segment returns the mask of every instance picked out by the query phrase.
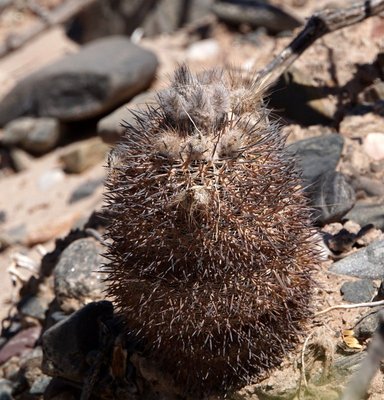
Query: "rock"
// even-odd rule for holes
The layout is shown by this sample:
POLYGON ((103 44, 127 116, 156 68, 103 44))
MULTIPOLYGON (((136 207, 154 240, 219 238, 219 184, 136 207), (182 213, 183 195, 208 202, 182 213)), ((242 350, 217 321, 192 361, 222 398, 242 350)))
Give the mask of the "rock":
POLYGON ((81 388, 76 388, 66 382, 66 381, 59 378, 52 378, 49 384, 44 393, 44 400, 77 400, 81 398, 81 388))
POLYGON ((43 322, 45 319, 45 314, 48 309, 48 303, 40 297, 36 296, 28 296, 21 299, 20 303, 18 305, 18 309, 22 316, 26 316, 31 317, 43 322))
POLYGON ((0 250, 4 249, 15 244, 17 244, 24 243, 26 239, 27 235, 27 230, 26 225, 22 223, 22 224, 17 225, 8 229, 4 231, 0 232, 0 250))
POLYGON ((376 291, 376 287, 372 281, 363 279, 365 280, 360 280, 352 282, 344 282, 341 287, 340 291, 343 296, 343 300, 350 303, 357 303, 368 302, 372 300, 372 298, 376 291))
POLYGON ((356 198, 354 189, 346 180, 343 174, 338 172, 331 171, 323 174, 313 186, 308 188, 307 190, 311 197, 311 204, 316 210, 314 213, 314 217, 317 223, 323 225, 334 222, 339 222, 346 213, 354 206, 356 198))
POLYGON ((11 381, 4 379, 0 379, 0 400, 13 400, 13 395, 12 397, 13 390, 13 386, 14 386, 11 381))
POLYGON ((68 173, 80 173, 104 160, 110 148, 110 147, 105 144, 97 137, 94 138, 74 143, 67 147, 60 156, 60 161, 62 162, 64 171, 68 173))
POLYGON ((354 179, 353 178, 352 184, 353 188, 357 191, 359 190, 363 190, 368 196, 384 196, 384 186, 382 182, 378 179, 371 178, 363 176, 359 176, 354 179))
POLYGON ((155 55, 151 52, 135 45, 126 37, 115 36, 98 40, 85 46, 76 54, 70 55, 38 71, 19 82, 0 102, 0 127, 19 116, 28 115, 57 118, 61 121, 77 121, 96 117, 114 108, 148 87, 154 76, 158 63, 155 55))
MULTIPOLYGON (((4 133, 2 137, 2 143, 7 146, 18 146, 33 154, 40 155, 46 153, 56 147, 61 137, 59 122, 53 118, 43 118, 21 117, 9 122, 4 128, 4 133)), ((0 104, 0 111, 1 109, 1 102, 0 104)))
POLYGON ((103 265, 108 261, 99 254, 105 250, 97 241, 92 238, 86 238, 77 240, 69 245, 62 253, 54 270, 54 283, 56 298, 63 310, 68 308, 72 311, 93 300, 99 300, 104 298, 103 291, 105 289, 104 276, 101 270, 103 265))
POLYGON ((217 57, 220 50, 220 47, 217 40, 211 39, 204 39, 206 40, 201 40, 194 43, 189 46, 186 53, 186 58, 190 60, 197 61, 203 61, 207 59, 217 57))
POLYGON ((364 279, 382 279, 384 275, 384 240, 377 240, 366 247, 334 263, 329 270, 331 272, 340 275, 345 275, 352 276, 364 279))
POLYGON ((90 367, 87 361, 87 357, 90 352, 98 350, 101 346, 100 339, 101 335, 100 328, 100 322, 113 318, 113 307, 111 303, 106 301, 101 301, 96 303, 90 303, 84 307, 50 328, 43 334, 42 339, 43 353, 42 372, 50 376, 59 377, 72 381, 82 383, 90 367))
POLYGON ((6 212, 2 210, 0 210, 0 224, 4 223, 5 221, 6 223, 7 217, 6 212))
POLYGON ((0 365, 9 359, 14 356, 19 356, 28 352, 33 348, 36 342, 40 335, 41 330, 41 326, 30 327, 19 332, 8 341, 0 350, 0 365))
POLYGON ((356 222, 362 226, 369 224, 373 224, 375 227, 384 231, 384 204, 357 204, 344 216, 347 218, 355 222, 356 222))
POLYGON ((240 1, 228 0, 230 1, 215 2, 212 7, 213 11, 219 19, 230 24, 235 25, 246 24, 252 27, 263 27, 275 33, 294 29, 297 27, 301 26, 301 22, 280 8, 261 2, 240 1))
POLYGON ((100 179, 96 179, 88 181, 82 184, 75 189, 70 196, 68 203, 71 204, 76 202, 89 196, 93 194, 96 189, 101 185, 102 185, 104 181, 104 177, 100 179))
POLYGON ((340 135, 336 134, 331 134, 323 136, 301 140, 293 143, 287 147, 288 151, 295 156, 298 166, 303 172, 303 178, 306 184, 309 185, 313 184, 320 175, 334 171, 339 161, 343 147, 344 141, 340 135))
POLYGON ((354 329, 355 337, 360 340, 365 340, 371 337, 376 329, 378 323, 377 320, 377 312, 379 311, 372 313, 372 311, 364 317, 361 321, 357 323, 354 329))
POLYGON ((358 98, 359 102, 364 104, 368 103, 375 103, 379 101, 384 100, 384 82, 380 80, 379 80, 377 81, 376 81, 371 85, 364 89, 362 93, 359 94, 358 98))
POLYGON ((52 379, 52 378, 45 375, 42 375, 34 382, 29 391, 29 394, 35 396, 43 395, 45 391, 52 379))
POLYGON ((365 151, 373 160, 377 161, 384 160, 384 133, 369 133, 365 138, 363 142, 363 147, 365 151))
POLYGON ((110 114, 100 120, 97 125, 97 131, 99 135, 105 143, 112 144, 116 143, 121 137, 125 131, 124 125, 128 124, 136 126, 136 119, 130 110, 136 111, 141 108, 145 109, 146 104, 156 104, 156 98, 157 94, 154 92, 146 92, 134 97, 134 98, 128 103, 118 108, 110 114))
POLYGON ((15 148, 10 149, 10 154, 12 159, 12 163, 14 168, 16 172, 20 172, 29 169, 32 165, 34 158, 29 154, 23 150, 15 147, 15 148))
POLYGON ((137 28, 141 29, 145 36, 151 36, 163 33, 170 33, 180 28, 184 24, 201 19, 207 15, 214 0, 195 0, 185 3, 179 0, 131 0, 128 2, 125 0, 115 0, 111 3, 104 0, 96 0, 90 5, 72 19, 67 29, 69 37, 78 42, 85 43, 98 38, 116 34, 131 35, 137 28))
POLYGON ((46 191, 50 189, 57 184, 61 182, 65 179, 65 175, 62 169, 58 168, 54 168, 46 171, 38 178, 37 185, 41 191, 46 191))

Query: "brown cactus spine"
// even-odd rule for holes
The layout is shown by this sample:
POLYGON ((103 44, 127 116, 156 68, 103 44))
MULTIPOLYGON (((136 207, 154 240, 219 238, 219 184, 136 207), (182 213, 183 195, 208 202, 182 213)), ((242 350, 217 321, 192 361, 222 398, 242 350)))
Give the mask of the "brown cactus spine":
POLYGON ((279 364, 286 351, 291 349, 310 312, 311 274, 316 258, 306 202, 300 188, 300 178, 293 161, 284 151, 285 138, 281 135, 278 126, 269 122, 268 113, 262 104, 262 91, 254 81, 245 79, 238 73, 212 71, 195 76, 183 65, 176 73, 170 89, 159 94, 157 106, 137 115, 138 127, 128 126, 126 134, 111 156, 108 184, 108 206, 113 216, 108 232, 111 242, 109 249, 109 290, 132 332, 145 341, 149 356, 164 371, 171 375, 176 386, 185 393, 197 396, 224 392, 236 388, 265 373, 279 364))

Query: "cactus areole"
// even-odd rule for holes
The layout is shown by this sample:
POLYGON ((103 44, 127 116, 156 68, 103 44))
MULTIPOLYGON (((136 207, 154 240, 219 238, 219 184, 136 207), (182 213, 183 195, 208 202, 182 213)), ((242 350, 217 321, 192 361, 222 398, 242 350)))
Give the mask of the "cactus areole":
POLYGON ((210 71, 194 76, 184 65, 176 71, 169 89, 158 94, 158 104, 136 114, 136 125, 126 127, 126 134, 110 155, 107 185, 107 206, 112 218, 107 234, 110 241, 108 253, 111 263, 107 265, 109 293, 123 316, 128 330, 144 343, 148 356, 182 393, 197 396, 224 393, 265 376, 293 346, 310 315, 311 274, 317 259, 310 219, 310 213, 300 185, 301 181, 293 160, 284 150, 285 138, 276 124, 271 123, 262 101, 263 91, 255 79, 247 78, 235 71, 210 71))

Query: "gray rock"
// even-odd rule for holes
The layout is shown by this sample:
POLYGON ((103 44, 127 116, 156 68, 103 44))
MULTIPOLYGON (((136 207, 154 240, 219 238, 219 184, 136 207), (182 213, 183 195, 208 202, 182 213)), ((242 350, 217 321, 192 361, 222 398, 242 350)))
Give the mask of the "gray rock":
POLYGON ((17 244, 24 243, 26 239, 27 235, 27 232, 26 225, 22 223, 22 224, 17 225, 4 231, 0 232, 0 251, 12 245, 17 244))
POLYGON ((325 173, 318 179, 317 183, 307 189, 307 190, 311 197, 311 205, 315 208, 314 217, 317 223, 324 225, 328 223, 336 222, 340 221, 345 214, 354 206, 356 198, 355 192, 353 188, 346 180, 343 174, 338 172, 331 171, 326 173, 325 173))
POLYGON ((5 221, 6 223, 7 217, 6 212, 4 210, 0 210, 0 224, 4 223, 5 221))
POLYGON ((103 265, 107 260, 100 255, 105 249, 97 241, 92 238, 83 238, 75 241, 68 246, 62 253, 54 270, 54 287, 57 300, 60 305, 63 309, 76 310, 82 305, 92 300, 99 300, 104 298, 103 291, 105 288, 104 277, 101 270, 103 265))
POLYGON ((34 382, 29 391, 29 394, 34 396, 43 395, 45 391, 52 379, 51 377, 44 375, 42 375, 34 382))
POLYGON ((19 172, 30 169, 33 163, 34 159, 35 158, 20 148, 15 147, 10 149, 10 153, 12 160, 13 166, 16 172, 19 172))
POLYGON ((45 320, 45 314, 48 308, 48 302, 41 298, 37 296, 29 296, 23 298, 18 305, 18 309, 22 316, 26 316, 38 319, 38 320, 43 321, 45 320))
POLYGON ((155 55, 151 52, 135 45, 126 37, 113 36, 93 42, 83 47, 77 54, 69 55, 29 76, 17 84, 3 99, 0 103, 0 127, 19 116, 28 115, 53 117, 63 121, 75 121, 95 117, 112 109, 148 87, 154 76, 158 63, 155 55))
POLYGON ((13 386, 12 382, 5 379, 0 379, 0 400, 13 400, 13 395, 12 397, 13 390, 13 386))
POLYGON ((253 27, 263 27, 273 32, 280 32, 294 29, 299 26, 301 26, 301 22, 280 8, 260 1, 254 2, 236 0, 238 1, 233 1, 217 2, 213 4, 212 9, 219 19, 220 19, 231 24, 247 24, 253 27))
POLYGON ((82 141, 76 142, 65 148, 60 157, 60 161, 62 162, 64 171, 68 173, 80 173, 104 160, 110 148, 97 137, 82 141))
POLYGON ((2 143, 7 146, 18 146, 31 153, 38 155, 46 153, 56 147, 60 139, 60 124, 55 118, 43 118, 21 117, 9 122, 4 128, 4 133, 2 137, 2 143))
POLYGON ((82 383, 87 373, 90 366, 87 362, 87 355, 92 351, 97 351, 100 347, 100 321, 104 321, 113 317, 113 308, 112 303, 105 301, 94 303, 90 303, 70 316, 54 325, 45 332, 42 337, 43 356, 42 371, 49 376, 65 378, 71 381, 82 383))
POLYGON ((344 139, 339 134, 330 134, 328 135, 296 141, 286 148, 290 153, 295 155, 299 167, 303 172, 303 178, 306 184, 310 185, 316 182, 317 178, 321 175, 335 170, 340 158, 344 143, 344 139))
POLYGON ((350 303, 355 303, 368 302, 372 300, 372 298, 376 291, 376 287, 372 281, 363 279, 365 280, 360 280, 352 282, 344 282, 341 287, 340 290, 344 300, 350 303))
POLYGON ((355 222, 362 226, 369 224, 373 224, 375 227, 384 231, 384 204, 357 204, 346 214, 345 218, 349 219, 355 222))
POLYGON ((377 315, 378 311, 374 312, 371 311, 371 312, 364 317, 360 322, 358 322, 354 328, 354 332, 356 337, 360 340, 365 340, 371 337, 376 329, 376 328, 378 324, 377 315))
POLYGON ((334 263, 329 270, 329 271, 339 275, 345 275, 352 276, 364 279, 383 279, 384 275, 384 240, 378 240, 373 242, 368 246, 334 263))
POLYGON ((111 3, 104 0, 96 0, 92 4, 77 15, 68 26, 67 31, 70 38, 81 43, 85 43, 98 38, 118 34, 131 35, 139 26, 145 36, 149 36, 172 32, 179 28, 183 25, 200 19, 206 16, 209 12, 214 0, 190 0, 186 1, 174 0, 115 0, 111 3))
POLYGON ((156 104, 156 92, 146 92, 134 97, 129 103, 128 103, 120 107, 99 121, 97 127, 98 134, 105 143, 113 144, 117 142, 125 132, 124 125, 131 125, 136 126, 136 119, 130 110, 140 110, 140 108, 145 109, 146 104, 156 104))
POLYGON ((78 186, 72 193, 68 201, 69 205, 83 199, 87 197, 92 195, 99 186, 103 184, 104 180, 104 178, 100 178, 102 179, 96 179, 85 182, 78 186))

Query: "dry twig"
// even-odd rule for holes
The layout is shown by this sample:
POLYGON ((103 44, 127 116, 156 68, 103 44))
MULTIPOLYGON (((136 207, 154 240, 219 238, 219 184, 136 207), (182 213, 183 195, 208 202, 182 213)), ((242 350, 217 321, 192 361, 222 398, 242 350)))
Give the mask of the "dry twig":
POLYGON ((340 309, 349 309, 365 307, 375 307, 377 306, 384 305, 384 300, 380 300, 382 301, 370 302, 362 303, 350 304, 338 305, 332 306, 319 312, 314 315, 318 316, 326 313, 333 310, 340 309))
POLYGON ((289 45, 263 69, 259 72, 259 76, 266 86, 277 80, 282 73, 308 48, 318 39, 326 34, 357 23, 372 16, 384 11, 384 0, 367 0, 363 1, 359 1, 350 7, 341 9, 327 9, 313 15, 308 21, 303 29, 289 45))

